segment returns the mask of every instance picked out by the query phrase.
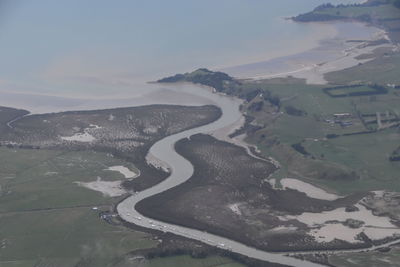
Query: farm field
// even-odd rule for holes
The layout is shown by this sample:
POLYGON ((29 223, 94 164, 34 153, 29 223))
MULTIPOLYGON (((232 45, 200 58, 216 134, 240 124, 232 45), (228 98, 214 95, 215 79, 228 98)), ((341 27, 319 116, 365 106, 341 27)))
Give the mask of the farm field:
POLYGON ((390 252, 377 252, 359 253, 341 254, 333 255, 329 256, 329 262, 336 266, 348 267, 365 266, 379 266, 396 267, 400 261, 400 250, 398 247, 394 247, 390 252))
POLYGON ((330 88, 327 90, 325 90, 325 92, 333 97, 339 97, 356 96, 360 94, 371 94, 377 93, 377 90, 369 86, 365 85, 355 85, 353 86, 343 86, 330 88))
POLYGON ((336 84, 349 84, 357 82, 369 82, 381 84, 400 84, 400 53, 396 53, 389 56, 381 55, 374 59, 363 64, 342 70, 327 73, 323 76, 329 83, 336 84))
POLYGON ((121 173, 103 170, 110 166, 119 165, 132 166, 120 160, 111 158, 104 153, 88 152, 67 152, 52 150, 17 150, 1 147, 0 154, 2 160, 0 164, 0 181, 1 185, 0 206, 0 241, 2 245, 0 252, 0 266, 74 266, 80 263, 84 266, 104 266, 113 259, 138 248, 149 248, 156 245, 149 234, 133 231, 123 227, 111 225, 99 217, 100 210, 109 211, 119 199, 104 196, 100 193, 79 186, 73 182, 79 181, 86 182, 95 180, 98 175, 109 181, 123 179, 121 173), (92 210, 96 206, 98 210, 92 210))
POLYGON ((341 182, 335 181, 324 181, 329 187, 334 189, 343 193, 353 192, 359 190, 378 190, 382 189, 396 191, 400 191, 400 185, 397 180, 397 177, 400 172, 400 166, 399 162, 389 161, 389 157, 394 149, 399 146, 399 133, 395 130, 391 129, 389 130, 371 134, 348 136, 314 142, 310 141, 305 144, 306 150, 320 158, 323 154, 323 160, 332 162, 349 167, 359 175, 359 179, 341 182))
POLYGON ((89 207, 80 208, 62 209, 47 211, 30 211, 14 213, 1 214, 2 223, 0 227, 2 244, 0 260, 1 266, 80 266, 106 266, 116 259, 135 249, 150 248, 158 243, 151 239, 151 235, 144 233, 132 231, 123 227, 110 225, 99 218, 98 212, 92 211, 89 207))
POLYGON ((244 108, 249 116, 254 117, 252 124, 257 126, 257 130, 248 132, 247 140, 257 146, 264 155, 271 156, 281 163, 281 169, 273 174, 273 178, 294 177, 299 178, 343 194, 365 190, 375 190, 379 189, 400 190, 395 178, 400 169, 398 162, 390 162, 389 158, 394 149, 398 148, 399 132, 395 129, 385 129, 398 120, 400 98, 397 89, 390 88, 387 94, 369 96, 331 97, 323 92, 324 86, 316 86, 300 84, 273 84, 260 82, 256 84, 250 83, 246 85, 248 90, 258 88, 280 98, 280 105, 279 109, 268 104, 260 95, 251 100, 244 108), (382 125, 378 132, 367 134, 352 134, 378 130, 377 112, 382 120, 382 125), (255 111, 250 108, 256 102, 264 102, 262 109, 255 111), (292 148, 293 144, 300 144, 304 149, 303 154, 292 148), (287 106, 299 111, 300 116, 289 114, 287 106), (346 117, 338 117, 341 113, 346 117))
POLYGON ((211 256, 204 259, 196 259, 189 256, 172 256, 167 258, 160 258, 141 261, 136 265, 132 265, 132 263, 122 262, 114 266, 117 267, 129 267, 133 266, 148 267, 173 267, 179 266, 202 267, 242 267, 246 266, 235 262, 230 259, 218 256, 211 256))
POLYGON ((136 3, 96 3, 95 13, 92 5, 83 3, 6 4, 1 7, 6 19, 2 32, 5 46, 0 81, 0 267, 245 267, 327 266, 338 267, 400 266, 400 0, 334 0, 330 2, 284 0, 280 1, 233 1, 229 6, 211 1, 212 8, 203 1, 136 3), (187 72, 159 79, 163 75, 195 67, 187 72))
MULTIPOLYGON (((264 156, 270 156, 280 163, 280 168, 270 176, 278 179, 287 177, 298 178, 341 194, 346 194, 358 191, 386 189, 399 190, 395 178, 399 170, 398 162, 389 160, 398 147, 399 133, 396 129, 400 123, 400 91, 391 85, 383 84, 376 80, 379 85, 359 83, 367 81, 349 81, 349 85, 336 86, 332 85, 308 85, 302 80, 291 77, 287 78, 259 80, 235 80, 218 73, 196 71, 197 75, 204 75, 198 80, 213 81, 223 79, 222 85, 216 89, 226 94, 238 96, 246 101, 241 109, 247 117, 246 125, 234 135, 246 134, 245 140, 256 146, 264 156), (333 97, 326 93, 327 88, 335 88, 336 93, 342 97, 333 97)), ((382 77, 378 75, 366 75, 362 77, 382 77)), ((191 74, 184 74, 183 79, 187 76, 191 78, 191 74)), ((382 53, 381 60, 387 59, 382 53)), ((390 59, 399 57, 395 54, 390 59)), ((393 64, 387 64, 396 69, 393 64)), ((385 74, 390 72, 383 70, 385 74)))
POLYGON ((82 152, 68 152, 56 150, 41 150, 15 149, 0 147, 0 156, 2 160, 0 163, 0 175, 1 193, 0 212, 18 212, 27 210, 50 209, 48 208, 56 209, 79 206, 110 205, 115 201, 111 198, 103 197, 101 193, 86 189, 78 186, 75 182, 87 182, 96 181, 98 177, 106 181, 110 181, 122 179, 123 177, 120 173, 106 170, 108 167, 116 165, 124 165, 128 167, 133 168, 131 164, 125 162, 111 157, 104 153, 86 151, 82 152))
POLYGON ((105 170, 111 166, 125 166, 132 170, 136 170, 133 165, 124 161, 111 157, 105 153, 86 151, 73 151, 18 149, 0 147, 0 186, 0 266, 9 267, 54 266, 60 267, 79 266, 160 266, 164 264, 171 267, 176 263, 183 263, 195 266, 240 266, 232 260, 223 257, 213 256, 202 259, 194 259, 188 256, 157 258, 148 261, 144 259, 145 265, 138 265, 134 262, 125 260, 130 252, 137 250, 150 249, 156 248, 159 243, 152 234, 129 229, 119 224, 118 220, 113 220, 113 225, 100 218, 100 211, 112 212, 114 206, 122 197, 110 197, 98 192, 81 187, 73 182, 79 181, 84 182, 95 181, 99 175, 104 181, 114 181, 126 179, 120 172, 105 170))

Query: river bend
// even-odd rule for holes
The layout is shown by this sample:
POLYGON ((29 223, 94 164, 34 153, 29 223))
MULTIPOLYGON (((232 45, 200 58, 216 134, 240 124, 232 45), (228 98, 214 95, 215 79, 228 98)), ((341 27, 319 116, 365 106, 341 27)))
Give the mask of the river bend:
POLYGON ((117 206, 117 210, 121 218, 126 221, 147 228, 160 230, 193 239, 215 246, 235 252, 252 258, 292 266, 308 267, 321 266, 321 265, 301 260, 286 256, 281 253, 276 253, 266 252, 227 238, 194 229, 171 224, 145 217, 135 209, 135 205, 142 200, 172 188, 188 180, 192 175, 194 170, 192 164, 186 159, 177 153, 174 148, 175 143, 180 140, 199 133, 209 133, 214 132, 223 128, 227 129, 236 124, 242 119, 242 115, 239 110, 241 100, 235 98, 213 93, 209 90, 204 88, 198 88, 198 92, 192 92, 199 96, 208 98, 214 104, 222 109, 222 116, 217 120, 209 124, 181 132, 167 137, 155 143, 150 149, 149 153, 158 160, 166 164, 171 171, 171 175, 164 181, 152 187, 137 193, 125 199, 117 206))

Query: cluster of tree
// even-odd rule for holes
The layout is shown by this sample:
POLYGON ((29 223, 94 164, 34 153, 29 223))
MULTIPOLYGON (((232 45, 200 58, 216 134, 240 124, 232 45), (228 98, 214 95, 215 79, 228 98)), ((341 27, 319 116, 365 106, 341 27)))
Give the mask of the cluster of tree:
MULTIPOLYGON (((391 0, 371 0, 364 3, 358 4, 344 4, 334 5, 330 3, 324 4, 317 7, 311 12, 306 13, 298 15, 299 16, 292 17, 292 20, 302 22, 325 21, 340 20, 350 18, 366 22, 372 22, 372 17, 368 14, 362 14, 356 17, 350 16, 342 16, 340 10, 345 8, 352 7, 367 7, 389 4, 391 0), (334 15, 323 12, 330 9, 337 9, 334 15)), ((394 0, 393 4, 400 9, 400 0, 394 0)))
POLYGON ((367 130, 365 131, 361 131, 357 132, 347 133, 342 134, 342 136, 349 136, 360 135, 369 134, 376 133, 376 130, 367 130))
POLYGON ((324 21, 328 21, 344 19, 347 18, 339 15, 324 14, 318 13, 310 12, 308 13, 304 13, 292 18, 292 20, 299 22, 305 22, 324 21))
POLYGON ((307 112, 304 111, 296 108, 290 105, 289 105, 285 107, 285 110, 287 114, 294 116, 303 116, 307 115, 307 112))
POLYGON ((242 93, 239 94, 239 97, 246 100, 248 102, 252 101, 253 99, 262 93, 263 93, 263 90, 259 89, 254 89, 256 90, 252 90, 248 92, 242 93))
POLYGON ((364 96, 382 94, 386 94, 388 93, 388 89, 384 86, 378 85, 379 84, 375 84, 373 85, 367 85, 369 86, 363 85, 340 86, 325 88, 323 89, 324 93, 332 97, 336 97, 336 98, 340 97, 357 96, 364 96), (342 89, 347 89, 356 88, 358 87, 367 87, 374 90, 369 90, 354 92, 345 93, 341 94, 332 94, 332 91, 342 89))
POLYGON ((330 14, 317 13, 311 12, 303 14, 301 14, 297 16, 292 18, 294 21, 303 22, 310 22, 331 21, 338 20, 351 19, 349 18, 354 19, 364 22, 372 22, 372 17, 368 14, 362 14, 358 16, 354 17, 350 17, 344 16, 341 15, 340 11, 337 11, 334 15, 330 14))
POLYGON ((389 158, 390 161, 400 161, 400 147, 398 147, 398 148, 394 150, 389 158))
POLYGON ((237 130, 228 136, 231 138, 233 138, 247 132, 254 132, 260 129, 260 126, 256 126, 250 123, 253 122, 255 118, 251 116, 245 114, 244 116, 245 118, 245 122, 243 126, 239 129, 237 129, 237 130))
POLYGON ((213 72, 206 69, 199 69, 199 70, 192 73, 192 75, 189 75, 187 78, 188 81, 195 83, 204 84, 202 85, 210 86, 214 88, 218 91, 223 92, 225 89, 225 84, 230 84, 225 82, 232 82, 233 80, 234 79, 225 73, 221 72, 213 72))
POLYGON ((16 149, 14 148, 23 149, 40 149, 40 146, 37 146, 25 144, 4 144, 0 143, 0 147, 3 146, 7 147, 8 148, 12 148, 16 149))
POLYGON ((322 11, 326 9, 335 8, 335 5, 334 5, 330 3, 324 3, 326 4, 322 4, 318 6, 313 10, 316 11, 322 11))
MULTIPOLYGON (((315 11, 322 11, 327 9, 336 8, 358 7, 365 6, 377 6, 387 4, 389 4, 391 0, 370 0, 363 3, 344 4, 340 4, 334 5, 330 3, 322 4, 318 6, 313 10, 315 11)), ((398 2, 400 0, 394 0, 394 2, 398 2)))
POLYGON ((228 86, 238 85, 237 81, 227 74, 222 72, 217 72, 211 71, 205 68, 201 68, 189 73, 181 74, 177 74, 173 76, 164 78, 157 81, 163 83, 169 83, 185 81, 204 85, 209 86, 215 88, 219 92, 225 92, 228 86))
MULTIPOLYGON (((367 3, 362 3, 346 4, 342 4, 334 5, 330 3, 325 3, 327 4, 322 4, 316 7, 313 11, 322 11, 327 9, 336 8, 342 8, 351 7, 362 6, 366 4, 367 3)), ((381 3, 382 0, 378 1, 377 2, 381 3)), ((373 2, 375 1, 371 1, 369 2, 373 2)))
MULTIPOLYGON (((241 82, 237 80, 225 73, 221 72, 216 72, 203 68, 201 68, 197 70, 190 73, 180 74, 158 80, 157 82, 166 83, 180 82, 183 81, 195 83, 213 87, 219 92, 225 93, 229 95, 234 95, 249 102, 258 96, 262 96, 263 100, 268 102, 279 110, 281 106, 281 101, 279 96, 272 95, 270 91, 258 88, 256 89, 248 89, 243 86, 241 82)), ((261 111, 264 105, 264 101, 258 101, 249 105, 249 110, 254 112, 261 111)))
POLYGON ((160 249, 152 250, 146 253, 145 257, 149 259, 151 259, 161 257, 166 257, 182 255, 189 255, 193 258, 205 258, 211 254, 215 253, 214 252, 201 249, 197 249, 185 248, 187 249, 181 248, 170 248, 172 249, 166 248, 162 248, 160 249))
MULTIPOLYGON (((280 109, 281 105, 281 101, 279 96, 273 95, 267 90, 259 89, 247 90, 242 86, 241 82, 237 80, 225 73, 221 72, 215 72, 204 68, 201 68, 197 70, 190 73, 181 74, 177 74, 173 76, 164 78, 156 81, 162 83, 169 83, 185 81, 204 85, 213 87, 219 92, 225 93, 229 95, 235 95, 249 102, 259 95, 263 94, 263 99, 268 102, 280 109)), ((262 105, 264 105, 259 103, 252 107, 258 109, 262 105)))
MULTIPOLYGON (((272 105, 280 109, 281 105, 281 101, 279 96, 273 95, 272 95, 270 91, 261 89, 255 89, 250 91, 242 93, 239 94, 238 97, 244 99, 248 102, 252 101, 255 97, 263 95, 262 96, 263 100, 268 102, 272 105)), ((263 101, 258 101, 253 103, 247 108, 251 111, 260 111, 264 105, 263 101)))
POLYGON ((257 102, 253 102, 248 108, 249 111, 254 112, 258 112, 262 110, 264 105, 264 101, 255 101, 257 102))
POLYGON ((392 0, 370 0, 362 4, 364 6, 377 6, 381 5, 390 4, 392 0))
POLYGON ((183 81, 185 80, 185 75, 183 74, 176 74, 176 75, 168 77, 163 78, 157 81, 157 82, 162 83, 171 83, 183 81))
POLYGON ((280 109, 281 105, 281 101, 280 97, 276 95, 272 95, 270 91, 266 90, 264 91, 263 92, 263 98, 264 100, 269 102, 272 105, 280 109))
POLYGON ((279 108, 281 107, 281 101, 279 97, 280 96, 270 96, 272 97, 268 98, 268 101, 273 105, 279 108))
POLYGON ((305 156, 310 156, 311 154, 307 151, 306 150, 304 146, 300 143, 295 143, 297 144, 293 144, 291 145, 293 149, 294 149, 298 152, 304 155, 305 156))

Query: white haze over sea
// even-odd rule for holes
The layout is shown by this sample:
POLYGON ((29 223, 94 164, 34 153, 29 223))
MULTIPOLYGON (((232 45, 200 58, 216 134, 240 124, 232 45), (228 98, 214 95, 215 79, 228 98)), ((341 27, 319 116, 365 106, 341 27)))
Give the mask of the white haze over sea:
MULTIPOLYGON (((0 105, 25 108, 37 113, 62 110, 108 108, 120 106, 142 105, 154 103, 191 104, 208 104, 202 97, 193 97, 190 92, 196 89, 173 88, 162 85, 150 85, 145 83, 178 72, 186 72, 200 67, 233 70, 228 67, 258 62, 265 62, 271 59, 302 53, 319 47, 322 42, 327 42, 349 31, 353 34, 362 32, 363 37, 374 33, 365 26, 355 26, 353 31, 336 23, 322 24, 308 24, 294 23, 283 18, 306 12, 325 2, 320 0, 292 0, 266 1, 218 0, 190 1, 178 0, 164 1, 160 0, 144 1, 82 1, 78 0, 58 1, 45 0, 41 1, 28 0, 24 1, 2 1, 0 27, 1 57, 0 74, 0 105)), ((273 71, 286 71, 287 65, 279 63, 272 66, 273 71)), ((231 73, 239 76, 249 70, 239 68, 231 73)), ((361 1, 330 0, 331 3, 352 3, 361 1)), ((272 72, 269 66, 265 72, 272 72)))

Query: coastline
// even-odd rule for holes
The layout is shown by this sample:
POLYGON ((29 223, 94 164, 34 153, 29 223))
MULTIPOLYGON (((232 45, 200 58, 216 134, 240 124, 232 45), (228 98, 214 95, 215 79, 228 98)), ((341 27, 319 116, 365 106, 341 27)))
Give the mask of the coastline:
MULTIPOLYGON (((318 262, 318 258, 321 254, 329 260, 329 255, 374 251, 382 248, 390 250, 391 246, 400 245, 400 239, 381 241, 386 243, 373 243, 368 247, 340 249, 304 250, 293 251, 289 250, 273 252, 259 248, 239 239, 235 239, 233 235, 225 235, 206 228, 198 228, 180 222, 178 217, 178 222, 170 221, 166 218, 149 215, 130 202, 129 198, 133 199, 147 190, 129 191, 122 186, 122 181, 106 182, 99 179, 97 185, 92 182, 85 183, 77 181, 77 185, 85 187, 89 190, 95 190, 104 183, 108 183, 114 191, 110 191, 109 197, 125 196, 112 207, 117 220, 121 222, 123 226, 142 232, 150 233, 157 241, 165 247, 169 245, 165 240, 171 237, 172 242, 182 239, 188 242, 195 242, 195 247, 205 246, 211 250, 216 250, 233 259, 243 256, 252 260, 268 261, 271 256, 274 262, 288 261, 290 266, 328 266, 330 262, 318 262), (120 207, 125 201, 127 205, 131 204, 130 209, 122 207, 125 214, 121 213, 120 207), (307 254, 312 256, 307 260, 307 254)), ((219 97, 228 98, 238 103, 244 101, 238 97, 219 92, 214 87, 188 82, 167 84, 158 83, 151 86, 160 88, 156 91, 147 92, 142 95, 126 98, 122 95, 115 95, 113 99, 95 96, 91 98, 65 98, 61 96, 35 95, 47 107, 46 101, 55 101, 50 109, 45 110, 40 106, 32 113, 23 116, 52 112, 75 110, 98 110, 100 106, 106 105, 105 109, 124 107, 158 105, 162 104, 191 106, 217 104, 219 97), (203 90, 216 95, 208 100, 202 98, 203 90), (65 100, 68 105, 57 111, 53 111, 59 108, 58 103, 64 103, 65 100), (190 87, 200 91, 191 93, 190 87)), ((327 51, 335 38, 322 40, 318 46, 303 52, 275 59, 284 59, 289 61, 286 71, 272 74, 259 74, 245 78, 254 81, 273 78, 293 77, 305 80, 307 84, 328 84, 324 74, 334 71, 343 70, 375 59, 367 57, 376 49, 387 47, 388 49, 400 47, 392 44, 387 32, 383 30, 378 30, 376 38, 383 38, 388 40, 390 44, 368 45, 373 39, 358 40, 346 39, 342 42, 345 49, 340 50, 335 58, 313 62, 297 60, 309 54, 327 51)), ((267 161, 274 165, 277 169, 266 178, 264 182, 272 182, 271 176, 279 170, 280 164, 272 158, 265 158, 257 151, 257 146, 246 141, 246 133, 233 136, 229 136, 245 125, 245 111, 239 108, 240 118, 231 124, 216 130, 204 131, 204 134, 209 134, 217 139, 245 149, 247 154, 257 159, 267 161)), ((296 190, 312 198, 323 199, 327 195, 336 198, 329 191, 302 178, 296 179, 285 177, 286 186, 281 184, 284 188, 279 190, 296 190), (313 189, 319 194, 311 195, 313 189)), ((152 146, 148 146, 142 155, 146 156, 144 163, 162 170, 169 176, 184 169, 185 165, 175 168, 164 160, 158 158, 156 153, 151 152, 152 146)), ((22 118, 19 117, 5 124, 12 129, 13 122, 22 118)), ((320 238, 327 233, 315 233, 315 238, 320 238)), ((172 145, 169 149, 180 154, 178 149, 172 145)), ((184 157, 194 168, 195 164, 188 157, 184 157)), ((3 92, 0 92, 0 105, 8 100, 1 100, 3 92)), ((191 249, 196 250, 189 247, 184 253, 190 254, 191 249)), ((376 216, 386 217, 386 215, 375 215, 372 208, 370 212, 376 216)), ((298 218, 294 216, 288 216, 287 220, 298 218)), ((132 253, 142 253, 142 251, 136 250, 132 253)), ((315 216, 313 212, 305 216, 315 216)), ((326 231, 334 231, 326 226, 326 231)), ((20 93, 27 98, 29 94, 20 93)), ((175 134, 180 135, 187 130, 175 134)), ((157 183, 149 188, 157 187, 157 183)), ((286 161, 279 159, 283 164, 286 161)), ((175 142, 176 145, 182 139, 175 142)), ((24 108, 30 110, 29 106, 24 108)), ((169 215, 173 220, 174 216, 169 215)))
POLYGON ((355 66, 369 61, 374 59, 374 57, 367 59, 357 59, 360 55, 369 54, 374 50, 378 48, 383 48, 396 49, 396 45, 392 44, 388 36, 388 32, 380 28, 355 21, 348 22, 338 21, 332 22, 312 22, 318 24, 330 24, 335 26, 339 30, 335 37, 321 40, 318 46, 304 52, 293 54, 264 61, 234 66, 222 69, 221 70, 233 76, 238 78, 259 80, 263 79, 292 77, 305 79, 307 84, 328 84, 323 75, 330 72, 341 70, 355 66), (364 38, 351 38, 350 32, 359 30, 363 32, 364 38), (389 43, 374 45, 367 45, 370 43, 384 38, 389 43), (355 46, 351 41, 357 40, 355 46), (350 30, 345 28, 352 28, 350 30))
MULTIPOLYGON (((239 64, 235 66, 216 68, 238 78, 251 79, 256 80, 291 76, 304 79, 310 84, 327 84, 324 75, 329 72, 341 70, 373 60, 375 58, 363 59, 356 59, 359 55, 368 54, 373 50, 382 47, 396 48, 392 43, 373 46, 359 47, 375 39, 383 38, 390 41, 388 32, 376 26, 354 20, 347 19, 327 22, 310 22, 310 25, 330 25, 325 29, 337 33, 325 39, 315 38, 316 44, 308 45, 306 50, 296 49, 296 53, 286 52, 279 56, 256 62, 239 64), (351 26, 357 25, 354 31, 364 31, 367 36, 373 31, 377 36, 369 38, 355 38, 361 41, 355 45, 347 41, 355 39, 350 37, 340 39, 342 34, 348 35, 347 29, 339 24, 351 26), (331 54, 338 53, 332 58, 321 58, 321 54, 331 54)), ((155 88, 160 84, 148 83, 138 83, 131 86, 132 90, 123 89, 120 93, 111 96, 106 94, 76 94, 67 96, 61 93, 34 93, 30 91, 18 91, 0 90, 0 105, 30 110, 34 114, 53 112, 61 112, 71 110, 95 110, 101 108, 127 107, 151 104, 178 104, 184 102, 191 101, 191 95, 182 90, 167 92, 168 88, 155 88), (174 101, 178 94, 180 98, 186 93, 184 100, 174 101), (155 102, 155 98, 162 98, 162 101, 155 102)), ((309 24, 302 22, 291 21, 287 23, 309 24)), ((315 34, 320 34, 321 30, 317 30, 315 34)))
POLYGON ((154 85, 143 84, 141 87, 144 92, 140 95, 135 95, 136 91, 129 95, 129 92, 125 92, 120 95, 107 96, 79 97, 70 97, 62 95, 52 95, 48 94, 12 92, 0 91, 0 106, 29 110, 30 114, 40 114, 71 111, 80 111, 118 108, 142 106, 157 104, 176 105, 182 105, 182 103, 192 106, 210 105, 212 103, 208 100, 200 95, 195 95, 198 90, 198 85, 186 84, 184 88, 177 86, 171 86, 166 84, 162 85, 158 84, 154 85))

